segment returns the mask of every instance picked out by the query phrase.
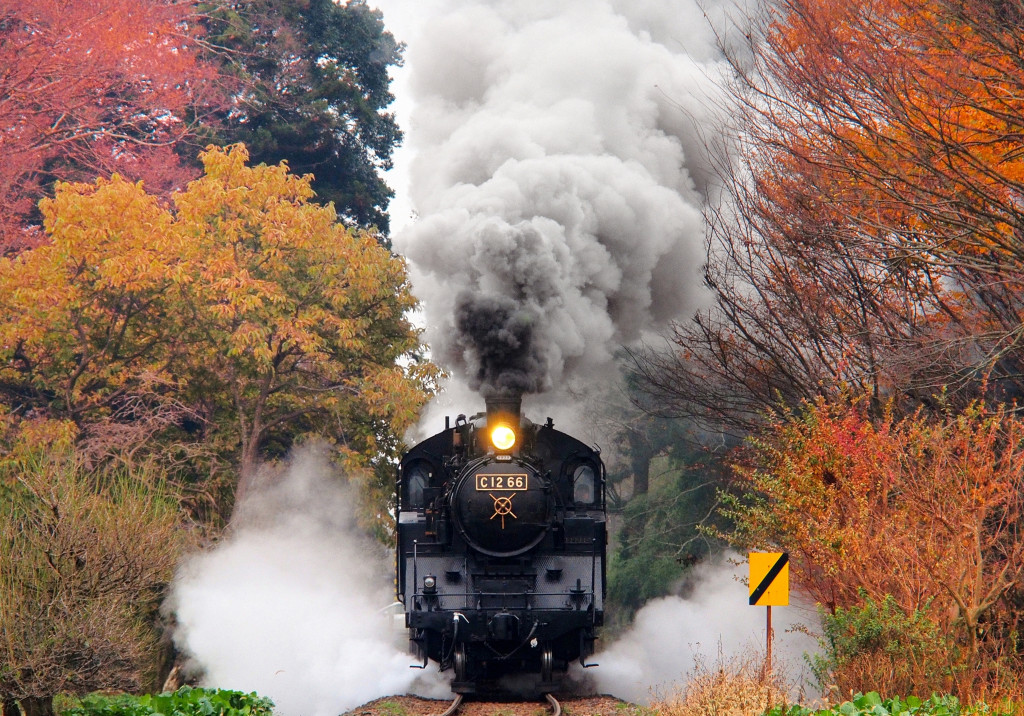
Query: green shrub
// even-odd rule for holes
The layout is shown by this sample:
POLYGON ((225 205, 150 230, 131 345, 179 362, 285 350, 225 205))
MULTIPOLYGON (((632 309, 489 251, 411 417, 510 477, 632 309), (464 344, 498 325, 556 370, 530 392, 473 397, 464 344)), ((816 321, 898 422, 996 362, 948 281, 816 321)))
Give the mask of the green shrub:
POLYGON ((823 653, 808 659, 811 671, 823 692, 832 689, 846 694, 876 689, 890 693, 913 693, 951 686, 949 679, 957 649, 955 643, 940 628, 929 612, 929 605, 907 614, 890 594, 878 602, 861 593, 863 604, 847 608, 837 608, 834 613, 821 612, 822 635, 819 641, 823 653))
POLYGON ((93 694, 83 698, 79 705, 64 712, 64 716, 272 716, 274 702, 253 692, 248 694, 237 691, 192 688, 184 685, 178 691, 154 695, 132 696, 128 695, 108 696, 93 694))

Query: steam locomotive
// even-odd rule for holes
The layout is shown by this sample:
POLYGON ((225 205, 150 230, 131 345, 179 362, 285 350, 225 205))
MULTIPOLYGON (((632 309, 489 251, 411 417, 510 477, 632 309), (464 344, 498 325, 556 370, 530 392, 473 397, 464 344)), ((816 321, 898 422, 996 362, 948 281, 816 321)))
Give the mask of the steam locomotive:
POLYGON ((605 471, 598 451, 554 427, 550 418, 540 426, 521 416, 520 397, 487 397, 485 413, 446 421, 445 429, 411 448, 402 458, 398 474, 398 503, 396 596, 404 605, 411 649, 424 668, 430 659, 453 671, 452 691, 469 694, 507 674, 539 674, 539 690, 546 692, 556 689, 555 675, 576 659, 585 667, 604 617, 606 550, 605 471))

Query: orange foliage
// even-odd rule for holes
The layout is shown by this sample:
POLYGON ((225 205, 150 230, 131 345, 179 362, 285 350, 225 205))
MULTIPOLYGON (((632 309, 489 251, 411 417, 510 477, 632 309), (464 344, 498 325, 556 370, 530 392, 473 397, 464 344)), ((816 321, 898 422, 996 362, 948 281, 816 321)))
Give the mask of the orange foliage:
MULTIPOLYGON (((975 0, 856 0, 847 4, 822 0, 785 0, 775 5, 763 29, 763 43, 752 45, 753 67, 735 62, 747 94, 742 93, 741 155, 750 178, 731 188, 752 239, 753 266, 746 268, 734 227, 715 227, 760 296, 791 301, 796 309, 777 304, 768 331, 753 334, 758 340, 804 311, 805 300, 844 317, 864 308, 861 318, 844 322, 861 339, 852 341, 850 357, 879 381, 881 389, 917 390, 926 393, 987 374, 1011 390, 1020 390, 1018 351, 1024 291, 1024 150, 1024 14, 1012 4, 975 0), (825 293, 819 266, 828 274, 834 264, 868 280, 825 293)), ((787 330, 806 356, 822 355, 822 366, 808 377, 830 373, 844 380, 863 384, 865 374, 843 374, 840 362, 819 350, 818 342, 787 330)), ((816 322, 799 319, 813 336, 816 322)))
POLYGON ((985 0, 862 0, 852 3, 833 3, 826 0, 786 0, 781 18, 769 28, 767 65, 781 90, 797 100, 778 124, 780 153, 810 160, 819 172, 803 172, 802 178, 821 183, 860 229, 895 230, 901 238, 924 238, 923 254, 940 263, 968 261, 981 270, 992 270, 998 258, 976 259, 972 254, 994 252, 1019 262, 1020 181, 1024 176, 1024 155, 1019 148, 1024 119, 1024 65, 1021 61, 1023 19, 1019 12, 985 0))
POLYGON ((969 677, 985 650, 1006 647, 1008 635, 1017 630, 1015 602, 1024 572, 1024 541, 1018 531, 1024 517, 1024 420, 1002 409, 991 412, 977 406, 943 420, 930 420, 918 415, 897 421, 890 412, 872 423, 857 405, 828 405, 822 400, 804 406, 800 413, 776 418, 763 439, 754 442, 749 462, 739 468, 739 488, 748 494, 730 500, 729 513, 738 525, 737 543, 750 548, 778 547, 791 553, 793 581, 817 602, 832 609, 860 604, 863 594, 880 604, 890 594, 907 614, 928 607, 943 629, 960 643, 969 677))

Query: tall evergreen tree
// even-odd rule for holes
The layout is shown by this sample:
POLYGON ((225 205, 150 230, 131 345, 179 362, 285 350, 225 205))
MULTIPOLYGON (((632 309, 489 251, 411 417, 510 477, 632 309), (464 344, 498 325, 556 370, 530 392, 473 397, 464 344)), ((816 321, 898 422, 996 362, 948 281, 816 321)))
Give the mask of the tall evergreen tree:
POLYGON ((386 110, 394 98, 389 89, 388 67, 401 65, 402 47, 384 27, 380 11, 369 8, 363 0, 336 3, 331 0, 243 0, 239 2, 213 4, 206 15, 211 48, 217 48, 226 73, 239 81, 234 100, 214 138, 218 144, 245 142, 254 164, 276 165, 284 159, 295 174, 313 173, 317 202, 333 202, 338 215, 348 223, 366 227, 375 225, 385 236, 388 230, 387 204, 393 194, 380 174, 392 165, 391 153, 402 137, 393 113, 386 110))

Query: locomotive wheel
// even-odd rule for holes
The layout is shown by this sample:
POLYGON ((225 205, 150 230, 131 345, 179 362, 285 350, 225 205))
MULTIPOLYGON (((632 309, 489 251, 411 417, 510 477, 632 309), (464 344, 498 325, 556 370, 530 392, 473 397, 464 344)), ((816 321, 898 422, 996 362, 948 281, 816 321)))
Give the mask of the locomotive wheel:
POLYGON ((546 684, 551 683, 553 678, 553 652, 551 646, 545 646, 541 655, 541 681, 546 684))
POLYGON ((465 682, 467 679, 467 659, 465 651, 465 647, 463 643, 458 643, 455 647, 453 658, 454 674, 454 680, 458 682, 465 682))

